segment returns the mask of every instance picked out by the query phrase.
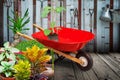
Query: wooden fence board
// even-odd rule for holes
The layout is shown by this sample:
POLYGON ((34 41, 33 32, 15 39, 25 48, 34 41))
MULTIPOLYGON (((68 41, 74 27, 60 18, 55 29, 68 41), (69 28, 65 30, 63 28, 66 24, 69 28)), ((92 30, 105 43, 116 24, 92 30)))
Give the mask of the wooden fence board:
POLYGON ((4 31, 3 29, 4 33, 3 36, 4 34, 4 40, 3 38, 4 42, 7 41, 8 41, 8 35, 7 31, 8 33, 7 28, 7 11, 6 13, 7 9, 4 5, 3 11, 4 9, 3 14, 4 12, 4 16, 3 19, 4 17, 3 22, 4 31))
MULTIPOLYGON (((120 27, 118 23, 113 23, 113 51, 119 51, 119 47, 118 43, 120 43, 119 39, 120 37, 119 33, 120 34, 119 28, 120 30, 120 27)), ((120 7, 120 0, 114 0, 114 4, 113 8, 115 9, 119 9, 120 7)), ((119 16, 120 16, 120 15, 119 14, 119 16)))
POLYGON ((1 0, 0 2, 0 8, 1 6, 0 10, 0 14, 1 12, 0 17, 0 46, 4 45, 3 44, 3 32, 4 34, 3 29, 3 13, 4 15, 3 10, 3 4, 1 0))
MULTIPOLYGON (((109 38, 109 36, 106 36, 105 29, 105 27, 109 27, 109 22, 102 21, 99 19, 101 14, 102 8, 103 7, 105 7, 107 3, 108 4, 109 4, 109 0, 105 1, 107 0, 103 1, 105 0, 99 0, 98 3, 97 3, 99 7, 97 9, 97 35, 96 33, 97 39, 97 51, 100 52, 105 52, 105 46, 106 38, 109 38)), ((107 34, 109 34, 108 32, 107 34)), ((109 42, 108 41, 108 43, 109 43, 109 42)))
MULTIPOLYGON (((9 34, 8 38, 9 36, 9 41, 12 42, 13 41, 13 37, 14 35, 13 31, 9 29, 9 34)), ((13 3, 9 10, 9 16, 13 17, 14 19, 14 13, 13 15, 11 11, 14 11, 14 5, 13 3)), ((9 20, 9 25, 14 25, 10 22, 9 20)), ((8 18, 7 17, 7 19, 8 19, 8 18)))
MULTIPOLYGON (((41 13, 40 12, 40 6, 41 8, 40 4, 41 5, 40 1, 36 0, 36 24, 40 26, 40 17, 41 13)), ((36 29, 36 32, 40 30, 36 29)))

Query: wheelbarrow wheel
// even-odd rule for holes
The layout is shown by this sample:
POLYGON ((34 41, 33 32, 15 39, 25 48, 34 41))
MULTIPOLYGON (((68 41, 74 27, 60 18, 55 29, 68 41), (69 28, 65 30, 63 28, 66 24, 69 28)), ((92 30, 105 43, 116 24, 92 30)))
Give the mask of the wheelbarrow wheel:
POLYGON ((77 65, 81 70, 86 71, 91 69, 93 65, 93 60, 91 56, 83 51, 79 50, 78 53, 77 55, 76 53, 76 58, 77 58, 83 61, 84 63, 85 64, 81 65, 77 63, 77 65))

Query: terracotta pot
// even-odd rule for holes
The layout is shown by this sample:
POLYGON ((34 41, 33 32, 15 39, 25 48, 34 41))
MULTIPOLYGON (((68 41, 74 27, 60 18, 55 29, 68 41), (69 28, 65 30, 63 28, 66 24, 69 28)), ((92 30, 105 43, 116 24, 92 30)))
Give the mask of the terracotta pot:
POLYGON ((15 80, 15 77, 4 77, 0 75, 0 80, 15 80))

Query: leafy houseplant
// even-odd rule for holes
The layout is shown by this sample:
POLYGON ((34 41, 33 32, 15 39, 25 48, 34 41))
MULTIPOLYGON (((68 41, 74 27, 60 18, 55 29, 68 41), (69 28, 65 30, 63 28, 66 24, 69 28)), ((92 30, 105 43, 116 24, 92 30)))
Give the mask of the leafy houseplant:
POLYGON ((20 15, 19 16, 17 12, 13 12, 12 10, 12 12, 14 16, 14 18, 13 18, 9 16, 9 20, 12 24, 13 25, 9 25, 9 28, 13 31, 14 35, 14 42, 10 45, 14 46, 18 43, 20 42, 20 36, 18 34, 22 33, 26 30, 29 30, 29 28, 25 28, 25 26, 28 22, 29 24, 30 18, 29 16, 28 18, 29 11, 28 13, 28 9, 27 9, 24 14, 22 18, 20 15))
POLYGON ((45 63, 49 61, 51 58, 51 56, 47 55, 46 56, 46 51, 49 49, 45 48, 41 48, 41 50, 38 46, 34 45, 34 46, 31 47, 33 48, 27 48, 27 50, 25 51, 23 51, 23 55, 30 61, 31 65, 31 74, 34 80, 35 75, 37 75, 44 71, 45 69, 46 71, 45 64, 45 63))
MULTIPOLYGON (((57 30, 61 29, 58 27, 55 28, 56 22, 56 20, 54 19, 53 18, 55 18, 57 17, 53 16, 54 15, 58 14, 65 10, 65 8, 63 7, 58 7, 50 6, 46 6, 43 11, 42 14, 43 19, 45 17, 47 17, 48 13, 52 12, 50 13, 54 14, 52 15, 52 20, 51 19, 50 25, 50 29, 44 29, 44 33, 47 37, 48 35, 48 39, 56 41, 58 41, 58 36, 56 32, 58 31, 57 30), (55 30, 56 30, 56 31, 55 31, 55 30)), ((50 51, 52 58, 52 69, 54 69, 54 52, 52 50, 50 51)))
MULTIPOLYGON (((47 16, 49 12, 50 13, 51 12, 55 14, 60 13, 66 9, 63 7, 57 7, 55 8, 51 6, 46 6, 43 11, 42 14, 42 16, 43 18, 47 16)), ((51 35, 51 34, 56 36, 57 35, 54 30, 55 30, 54 28, 56 24, 56 22, 52 19, 51 23, 50 24, 51 29, 44 29, 44 34, 48 36, 51 35)), ((61 28, 56 28, 56 29, 60 29, 61 28)), ((53 16, 52 15, 52 17, 53 17, 53 16)), ((51 38, 50 37, 50 39, 51 39, 51 38)), ((54 39, 55 39, 55 38, 54 37, 54 39)))
POLYGON ((1 48, 0 59, 0 75, 6 77, 13 77, 14 73, 14 71, 13 67, 15 64, 17 60, 16 58, 17 58, 15 54, 15 52, 19 52, 19 50, 10 46, 9 47, 9 42, 5 42, 7 43, 4 43, 4 48, 1 48))
POLYGON ((26 51, 27 47, 31 48, 35 45, 39 47, 39 48, 43 48, 44 46, 44 45, 35 40, 25 40, 23 41, 22 41, 15 46, 15 47, 21 51, 26 51))
POLYGON ((17 80, 29 80, 30 78, 31 72, 30 68, 31 68, 30 62, 26 60, 27 61, 19 60, 17 64, 12 67, 15 69, 15 75, 14 75, 16 79, 17 80))

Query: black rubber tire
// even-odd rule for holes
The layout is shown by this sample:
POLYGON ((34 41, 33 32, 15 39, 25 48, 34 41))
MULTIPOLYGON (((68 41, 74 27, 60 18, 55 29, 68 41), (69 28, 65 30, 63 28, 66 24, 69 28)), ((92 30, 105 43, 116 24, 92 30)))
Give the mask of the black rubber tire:
POLYGON ((77 65, 81 70, 86 71, 90 70, 92 68, 93 64, 93 60, 91 56, 89 55, 91 54, 88 54, 81 50, 80 49, 76 55, 76 58, 80 59, 78 58, 83 57, 87 60, 87 65, 85 66, 83 66, 77 63, 77 65))

